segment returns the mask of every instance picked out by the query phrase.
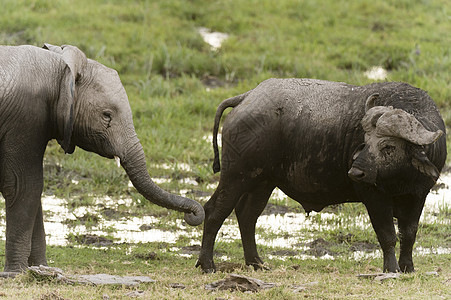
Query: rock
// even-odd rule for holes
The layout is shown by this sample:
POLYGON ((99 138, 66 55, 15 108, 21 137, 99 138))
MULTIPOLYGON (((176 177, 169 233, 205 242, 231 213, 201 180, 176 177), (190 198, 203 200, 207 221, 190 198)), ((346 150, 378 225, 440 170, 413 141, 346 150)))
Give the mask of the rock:
POLYGON ((28 270, 33 276, 39 280, 54 280, 58 282, 69 284, 79 284, 102 285, 119 285, 134 286, 138 285, 142 283, 154 282, 156 281, 147 276, 122 276, 105 274, 83 275, 70 275, 64 274, 62 270, 58 268, 49 267, 40 265, 42 266, 33 266, 28 268, 28 270))
POLYGON ((226 279, 217 281, 206 285, 204 289, 211 290, 226 290, 233 291, 238 290, 242 292, 257 292, 262 289, 266 289, 275 287, 277 285, 273 283, 266 283, 261 280, 249 277, 242 275, 233 274, 229 274, 226 279))
POLYGON ((52 280, 63 283, 72 284, 76 283, 76 280, 74 280, 64 275, 62 270, 58 268, 39 265, 41 266, 34 266, 28 267, 28 270, 30 274, 38 280, 41 281, 48 280, 52 280))
POLYGON ((186 287, 186 286, 180 283, 171 283, 169 286, 174 289, 185 289, 186 287))
POLYGON ((79 283, 86 283, 94 285, 122 285, 133 286, 138 285, 141 283, 155 282, 156 281, 147 276, 121 276, 105 274, 97 274, 93 275, 75 275, 72 277, 77 279, 79 283))
POLYGON ((400 277, 402 275, 399 273, 385 273, 382 275, 377 276, 373 279, 376 281, 380 281, 380 282, 384 281, 388 279, 396 279, 400 277))

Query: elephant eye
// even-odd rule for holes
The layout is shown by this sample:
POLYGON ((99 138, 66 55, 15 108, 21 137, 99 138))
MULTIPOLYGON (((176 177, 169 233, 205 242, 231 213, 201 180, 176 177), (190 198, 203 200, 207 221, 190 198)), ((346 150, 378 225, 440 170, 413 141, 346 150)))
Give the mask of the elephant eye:
POLYGON ((107 119, 111 119, 111 112, 105 111, 102 113, 104 118, 107 119))
POLYGON ((112 118, 112 113, 109 111, 106 111, 102 112, 102 117, 105 121, 107 124, 107 128, 111 127, 110 126, 110 125, 112 118))
POLYGON ((79 72, 76 76, 75 80, 75 84, 78 85, 80 82, 82 78, 81 74, 79 72))

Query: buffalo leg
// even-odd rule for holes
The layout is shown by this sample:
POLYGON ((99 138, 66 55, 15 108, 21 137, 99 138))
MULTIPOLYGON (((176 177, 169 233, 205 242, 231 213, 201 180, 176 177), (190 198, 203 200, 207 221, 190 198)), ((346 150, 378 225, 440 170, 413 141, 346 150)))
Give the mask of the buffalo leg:
POLYGON ((210 199, 204 206, 205 214, 204 227, 202 239, 202 244, 200 254, 196 266, 200 266, 205 273, 211 273, 216 271, 213 259, 213 253, 214 245, 217 234, 225 219, 229 216, 244 193, 243 187, 247 184, 237 179, 236 184, 228 184, 224 186, 220 182, 217 189, 210 199))
POLYGON ((396 233, 393 221, 393 214, 392 201, 383 201, 379 198, 373 198, 364 202, 370 217, 372 225, 374 229, 383 252, 383 272, 399 272, 400 270, 395 254, 395 247, 397 239, 396 233))
POLYGON ((247 194, 247 197, 242 197, 236 207, 235 212, 238 220, 241 236, 243 246, 246 265, 250 265, 254 267, 255 270, 264 268, 263 262, 258 255, 255 238, 255 228, 258 217, 260 216, 266 205, 274 187, 264 187, 247 194))
POLYGON ((415 242, 418 226, 420 216, 424 205, 425 199, 419 201, 415 198, 410 196, 406 196, 395 202, 395 215, 398 220, 398 224, 400 243, 399 266, 402 272, 413 272, 414 270, 412 255, 413 246, 415 242))

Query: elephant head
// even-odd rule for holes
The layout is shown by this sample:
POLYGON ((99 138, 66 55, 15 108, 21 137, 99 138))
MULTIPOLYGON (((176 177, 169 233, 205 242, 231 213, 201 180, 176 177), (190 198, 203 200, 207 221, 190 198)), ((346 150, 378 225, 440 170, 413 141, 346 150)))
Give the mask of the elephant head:
POLYGON ((88 151, 94 152, 104 157, 119 160, 134 186, 145 198, 162 207, 184 212, 186 222, 191 225, 199 225, 204 220, 204 210, 200 204, 190 199, 168 193, 156 185, 151 179, 146 167, 146 161, 143 149, 134 128, 131 110, 126 92, 116 71, 86 57, 84 53, 74 46, 65 46, 61 47, 45 44, 44 48, 59 55, 65 66, 59 90, 59 104, 54 107, 58 128, 57 139, 66 153, 72 153, 76 146, 88 151))

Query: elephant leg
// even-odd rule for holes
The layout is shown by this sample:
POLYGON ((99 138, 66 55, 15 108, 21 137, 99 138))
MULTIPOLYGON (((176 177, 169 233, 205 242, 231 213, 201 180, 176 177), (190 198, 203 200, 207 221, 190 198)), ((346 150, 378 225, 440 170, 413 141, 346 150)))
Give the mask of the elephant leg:
POLYGON ((399 272, 400 270, 395 254, 395 247, 397 239, 396 233, 393 220, 393 207, 392 201, 383 201, 383 199, 375 197, 371 199, 367 199, 364 203, 369 214, 372 225, 376 233, 378 240, 383 252, 383 272, 399 272))
POLYGON ((11 199, 9 196, 5 197, 6 203, 6 238, 5 271, 17 272, 25 270, 28 266, 30 256, 32 252, 32 241, 35 222, 38 217, 38 213, 40 205, 40 193, 34 196, 32 192, 17 199, 11 199))
POLYGON ((37 266, 42 265, 47 266, 46 253, 46 243, 44 226, 42 208, 42 204, 40 201, 38 211, 34 225, 32 237, 31 252, 28 261, 28 266, 37 266))
POLYGON ((264 263, 259 256, 257 250, 255 238, 255 229, 257 220, 265 208, 274 187, 273 186, 267 187, 266 186, 257 189, 250 193, 246 197, 242 197, 235 208, 235 211, 239 225, 243 247, 246 265, 250 265, 253 266, 255 270, 264 269, 264 263))
POLYGON ((246 182, 243 182, 239 179, 230 184, 225 185, 220 182, 217 189, 208 202, 204 205, 205 215, 202 243, 200 254, 196 266, 200 266, 204 273, 211 273, 216 271, 213 259, 213 252, 215 240, 218 232, 224 221, 231 213, 239 200, 245 192, 243 187, 246 187, 246 182))
POLYGON ((409 195, 401 198, 395 202, 395 215, 398 220, 398 224, 400 243, 399 268, 403 272, 414 272, 414 266, 412 256, 413 246, 415 242, 419 221, 423 208, 425 200, 425 196, 422 200, 409 195))
MULTIPOLYGON (((41 147, 41 152, 36 153, 35 148, 27 144, 27 150, 17 149, 13 153, 7 152, 2 157, 0 178, 2 179, 1 188, 2 193, 5 199, 6 213, 6 240, 5 263, 5 272, 20 272, 24 270, 28 267, 29 259, 32 253, 45 252, 45 246, 42 250, 42 244, 37 243, 32 251, 32 243, 33 237, 43 233, 43 224, 39 224, 35 229, 36 220, 42 220, 41 200, 40 199, 43 187, 43 179, 42 160, 45 147, 41 147)), ((33 260, 42 255, 33 255, 33 260)), ((42 262, 42 258, 37 259, 42 262)))

